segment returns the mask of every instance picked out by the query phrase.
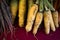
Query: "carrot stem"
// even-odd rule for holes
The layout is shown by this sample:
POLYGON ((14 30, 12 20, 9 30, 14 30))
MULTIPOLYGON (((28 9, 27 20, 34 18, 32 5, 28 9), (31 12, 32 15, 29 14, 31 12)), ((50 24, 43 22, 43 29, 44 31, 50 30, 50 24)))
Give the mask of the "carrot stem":
POLYGON ((55 10, 51 4, 50 4, 48 0, 44 0, 44 1, 49 9, 53 11, 55 11, 55 10))
POLYGON ((39 11, 42 12, 43 12, 44 8, 43 7, 43 0, 39 0, 39 11))

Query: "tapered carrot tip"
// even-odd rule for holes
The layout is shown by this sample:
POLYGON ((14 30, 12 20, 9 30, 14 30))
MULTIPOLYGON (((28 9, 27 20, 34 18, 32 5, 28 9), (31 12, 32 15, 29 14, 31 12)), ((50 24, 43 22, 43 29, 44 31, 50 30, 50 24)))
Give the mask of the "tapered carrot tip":
POLYGON ((33 28, 29 27, 33 25, 26 25, 26 26, 25 28, 27 32, 31 31, 31 29, 33 28))
POLYGON ((57 29, 55 27, 51 27, 51 30, 54 31, 57 29))
POLYGON ((51 32, 48 30, 46 30, 46 34, 49 34, 51 32))
POLYGON ((33 33, 35 36, 37 32, 37 28, 36 27, 33 31, 33 33))
POLYGON ((49 34, 50 32, 50 27, 49 23, 47 24, 45 24, 45 30, 46 34, 49 34))
POLYGON ((21 22, 19 18, 19 24, 20 22, 19 26, 21 27, 25 25, 23 24, 24 22, 22 19, 21 22))
POLYGON ((56 31, 56 28, 53 28, 52 31, 56 31))

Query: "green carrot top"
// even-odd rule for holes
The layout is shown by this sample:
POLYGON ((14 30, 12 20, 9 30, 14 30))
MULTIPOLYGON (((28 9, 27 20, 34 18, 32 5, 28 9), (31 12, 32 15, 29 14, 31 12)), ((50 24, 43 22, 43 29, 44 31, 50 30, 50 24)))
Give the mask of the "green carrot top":
POLYGON ((45 2, 47 6, 51 11, 55 11, 55 10, 51 4, 50 4, 48 0, 45 0, 45 2))
POLYGON ((43 12, 44 9, 43 4, 43 0, 39 0, 39 11, 42 12, 43 12))

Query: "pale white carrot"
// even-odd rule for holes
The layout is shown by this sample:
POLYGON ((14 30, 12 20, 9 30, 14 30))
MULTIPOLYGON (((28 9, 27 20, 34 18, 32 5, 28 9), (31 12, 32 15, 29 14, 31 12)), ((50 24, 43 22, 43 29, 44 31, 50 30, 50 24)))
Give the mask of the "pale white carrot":
POLYGON ((50 21, 51 30, 54 31, 56 30, 55 27, 52 16, 51 11, 49 9, 50 21))
POLYGON ((39 12, 38 12, 36 16, 36 17, 33 30, 33 32, 34 36, 37 32, 39 27, 42 22, 43 17, 43 13, 39 12))
POLYGON ((44 11, 44 22, 45 30, 46 34, 49 34, 50 30, 50 20, 49 11, 44 11))
POLYGON ((52 13, 55 26, 58 27, 59 27, 58 20, 58 12, 56 11, 52 13))

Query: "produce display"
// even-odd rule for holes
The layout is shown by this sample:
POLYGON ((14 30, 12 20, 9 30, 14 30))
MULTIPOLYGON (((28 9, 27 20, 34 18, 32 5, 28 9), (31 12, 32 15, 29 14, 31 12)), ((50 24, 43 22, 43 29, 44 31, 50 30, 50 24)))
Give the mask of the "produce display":
POLYGON ((32 31, 33 35, 36 35, 38 31, 39 28, 42 27, 40 26, 42 24, 44 25, 45 31, 46 34, 49 34, 50 33, 50 30, 55 31, 57 27, 58 28, 59 27, 59 24, 58 24, 58 11, 57 10, 55 10, 55 8, 53 7, 53 2, 54 0, 11 0, 11 2, 9 2, 10 5, 8 6, 8 3, 6 1, 8 1, 8 0, 1 0, 1 2, 0 2, 1 6, 0 6, 0 34, 2 34, 2 32, 4 32, 5 36, 7 35, 7 33, 9 31, 11 32, 11 35, 13 35, 13 32, 14 30, 13 29, 14 29, 14 26, 13 25, 15 21, 15 18, 16 18, 18 12, 18 24, 20 28, 22 27, 25 28, 25 29, 27 33, 29 32, 32 31), (27 22, 25 23, 25 22, 27 22), (42 22, 44 22, 42 23, 42 22), (43 23, 44 23, 44 24, 43 23))

